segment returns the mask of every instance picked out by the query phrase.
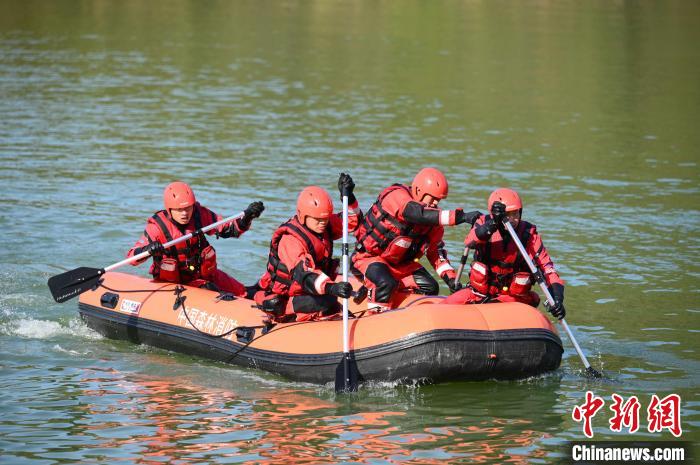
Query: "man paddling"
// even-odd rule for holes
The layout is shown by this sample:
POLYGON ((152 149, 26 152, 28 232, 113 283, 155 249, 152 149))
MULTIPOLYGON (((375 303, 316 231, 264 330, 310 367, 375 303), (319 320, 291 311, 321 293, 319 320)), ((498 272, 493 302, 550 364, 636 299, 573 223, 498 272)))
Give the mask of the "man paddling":
MULTIPOLYGON (((163 244, 222 220, 222 217, 197 202, 193 191, 186 183, 177 181, 170 184, 164 190, 164 210, 158 211, 148 219, 143 235, 127 253, 127 258, 148 251, 153 258, 150 272, 155 279, 199 287, 206 287, 240 296, 246 295, 246 286, 217 268, 216 253, 203 234, 196 234, 191 238, 167 249, 164 248, 163 244)), ((223 224, 207 232, 207 234, 225 238, 238 237, 250 228, 253 219, 258 218, 264 210, 263 202, 253 202, 245 209, 243 217, 223 224)), ((145 261, 147 257, 131 264, 135 266, 145 261)))
POLYGON ((438 210, 438 203, 448 196, 448 183, 443 173, 436 168, 424 168, 415 177, 411 185, 395 184, 383 190, 367 213, 356 233, 357 241, 352 260, 355 268, 364 275, 364 284, 369 289, 368 310, 379 312, 393 307, 392 301, 399 291, 403 289, 430 295, 439 294, 439 284, 417 260, 425 254, 438 275, 445 281, 452 292, 457 290, 455 280, 456 274, 448 259, 443 240, 444 227, 474 222, 481 214, 477 211, 466 213, 460 208, 453 210, 438 210))
POLYGON ((560 320, 564 318, 566 313, 563 305, 564 295, 564 283, 558 274, 534 224, 522 220, 522 202, 518 193, 511 189, 501 188, 491 193, 488 200, 489 215, 480 217, 470 231, 465 241, 467 247, 475 250, 474 261, 471 266, 468 286, 445 299, 442 303, 449 304, 481 303, 488 301, 513 302, 522 302, 537 308, 540 301, 539 295, 531 289, 533 280, 531 272, 503 224, 504 219, 508 219, 528 253, 544 277, 556 305, 547 307, 551 314, 560 320))
MULTIPOLYGON (((310 186, 303 189, 298 197, 296 215, 278 227, 271 239, 267 270, 258 282, 259 289, 255 296, 256 303, 277 321, 310 321, 339 312, 342 308, 337 299, 351 297, 352 287, 348 282, 334 282, 338 275, 338 260, 332 259, 333 241, 343 236, 342 212, 334 214, 332 200, 326 190, 317 186, 310 186)), ((342 196, 347 196, 349 205, 348 226, 351 232, 357 227, 360 210, 353 192, 355 185, 350 174, 341 173, 338 180, 338 188, 342 196)))

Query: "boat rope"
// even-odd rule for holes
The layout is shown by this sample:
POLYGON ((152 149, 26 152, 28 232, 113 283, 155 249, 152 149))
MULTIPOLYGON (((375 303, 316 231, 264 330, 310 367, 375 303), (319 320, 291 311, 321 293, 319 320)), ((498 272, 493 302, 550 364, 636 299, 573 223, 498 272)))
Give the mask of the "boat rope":
POLYGON ((194 324, 190 318, 186 308, 184 304, 186 297, 181 294, 187 289, 182 286, 178 285, 174 290, 176 297, 175 302, 173 306, 173 310, 177 310, 180 306, 188 322, 193 329, 199 333, 214 338, 222 338, 227 336, 238 330, 254 330, 269 327, 269 324, 258 325, 254 326, 237 326, 223 333, 215 335, 201 330, 194 324))
MULTIPOLYGON (((200 330, 191 320, 184 304, 186 297, 181 294, 187 289, 180 285, 176 285, 174 288, 160 289, 124 290, 113 289, 101 283, 100 282, 99 286, 109 291, 117 293, 142 292, 174 292, 177 297, 173 306, 173 311, 182 306, 183 312, 189 324, 194 330, 203 335, 214 338, 223 338, 239 330, 248 330, 263 329, 263 333, 245 343, 225 361, 228 363, 237 356, 251 344, 270 333, 295 326, 300 324, 313 323, 320 320, 312 321, 308 321, 294 322, 281 327, 275 328, 276 324, 269 320, 264 320, 263 325, 247 326, 237 326, 226 332, 216 335, 200 330)), ((366 309, 356 314, 351 314, 353 318, 361 318, 365 315, 366 309)), ((334 314, 330 318, 319 321, 326 321, 340 315, 334 314)))
MULTIPOLYGON (((226 359, 225 363, 229 363, 245 349, 251 344, 256 341, 265 336, 273 332, 292 327, 297 325, 309 323, 313 323, 313 321, 303 321, 291 323, 282 327, 278 327, 275 329, 271 329, 264 331, 258 336, 252 339, 243 345, 230 356, 226 359)), ((264 325, 264 327, 274 328, 274 323, 269 322, 268 325, 264 325)), ((244 328, 259 328, 259 326, 252 327, 238 327, 233 329, 244 328)))
MULTIPOLYGON (((335 317, 340 317, 340 314, 334 314, 329 318, 322 320, 314 320, 295 322, 289 323, 284 326, 275 328, 276 324, 269 320, 265 320, 264 328, 268 328, 267 330, 263 330, 262 334, 254 338, 246 343, 230 356, 226 361, 227 364, 232 360, 251 344, 261 338, 271 333, 302 324, 313 323, 321 321, 328 321, 335 317)), ((360 319, 366 314, 366 310, 363 310, 357 314, 353 314, 353 318, 360 319)), ((242 328, 260 328, 260 326, 251 326, 249 327, 239 327, 242 328)))
POLYGON ((142 293, 147 292, 171 292, 176 290, 178 288, 156 289, 152 289, 122 290, 114 289, 107 286, 101 283, 100 282, 99 286, 109 291, 117 293, 134 293, 138 292, 142 293))
POLYGON ((250 326, 246 327, 238 326, 226 332, 216 335, 205 332, 196 327, 196 326, 191 320, 184 304, 186 296, 181 295, 185 288, 179 285, 174 288, 158 289, 147 289, 125 290, 121 290, 112 288, 100 283, 99 287, 101 287, 111 292, 120 293, 153 292, 151 293, 160 292, 174 292, 177 297, 173 306, 173 311, 182 306, 183 312, 187 320, 193 329, 199 333, 205 335, 215 338, 224 338, 240 328, 244 328, 255 329, 264 328, 268 325, 250 326))

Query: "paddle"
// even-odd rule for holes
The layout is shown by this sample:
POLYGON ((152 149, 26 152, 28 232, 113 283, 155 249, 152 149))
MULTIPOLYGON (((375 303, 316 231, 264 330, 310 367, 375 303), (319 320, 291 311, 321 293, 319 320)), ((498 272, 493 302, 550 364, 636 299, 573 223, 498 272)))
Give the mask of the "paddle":
MULTIPOLYGON (((80 267, 52 277, 48 279, 48 285, 56 302, 61 303, 70 299, 98 285, 100 277, 105 273, 130 263, 140 260, 149 256, 150 252, 143 252, 136 255, 101 269, 85 267, 80 267)), ((189 239, 195 235, 206 232, 221 225, 244 216, 243 212, 227 218, 202 228, 201 229, 173 240, 164 244, 164 248, 167 248, 189 239)))
MULTIPOLYGON (((463 254, 460 260, 460 264, 457 271, 455 279, 455 284, 459 283, 462 274, 466 264, 470 250, 471 249, 467 246, 464 250, 463 254)), ((473 227, 473 224, 467 233, 467 238, 473 227)), ((467 239, 465 236, 465 243, 467 239)))
MULTIPOLYGON (((336 370, 335 389, 336 392, 350 392, 357 391, 358 377, 358 371, 355 361, 351 358, 349 350, 348 306, 349 302, 347 298, 343 298, 343 358, 336 370)), ((342 221, 343 228, 342 249, 342 265, 343 281, 348 282, 348 196, 343 194, 342 199, 343 204, 342 221)))
MULTIPOLYGON (((533 275, 540 286, 550 306, 554 306, 554 300, 546 284, 544 276, 536 266, 525 249, 517 234, 506 217, 503 223, 517 247, 524 260, 525 260, 533 275)), ((595 378, 602 378, 601 373, 594 369, 587 360, 575 338, 566 321, 562 318, 560 322, 566 331, 569 337, 582 361, 586 369, 587 374, 595 378)))

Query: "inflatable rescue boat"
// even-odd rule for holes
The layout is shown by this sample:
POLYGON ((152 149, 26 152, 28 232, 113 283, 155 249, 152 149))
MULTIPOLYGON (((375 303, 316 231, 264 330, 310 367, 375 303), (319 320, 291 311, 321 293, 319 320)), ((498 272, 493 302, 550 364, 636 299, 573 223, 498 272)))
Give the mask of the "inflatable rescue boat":
MULTIPOLYGON (((209 290, 155 281, 130 274, 107 272, 97 287, 80 295, 79 312, 87 325, 106 337, 130 341, 276 373, 293 380, 317 383, 332 382, 343 356, 342 317, 330 320, 271 324, 253 301, 209 290)), ((359 381, 390 381, 415 379, 431 382, 455 380, 511 379, 526 377, 558 369, 563 351, 562 343, 549 320, 536 309, 520 303, 499 303, 475 305, 444 305, 440 296, 407 295, 400 308, 376 314, 366 314, 366 303, 350 303, 349 338, 351 356, 356 363, 359 381)))

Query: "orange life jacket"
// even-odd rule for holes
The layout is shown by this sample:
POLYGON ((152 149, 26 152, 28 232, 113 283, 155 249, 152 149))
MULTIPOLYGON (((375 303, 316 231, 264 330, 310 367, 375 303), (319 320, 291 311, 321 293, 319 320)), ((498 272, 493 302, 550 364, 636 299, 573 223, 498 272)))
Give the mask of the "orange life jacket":
MULTIPOLYGON (((194 279, 211 277, 216 269, 216 256, 213 248, 202 235, 198 235, 177 244, 166 249, 163 259, 154 259, 150 272, 155 278, 173 282, 186 283, 194 279)), ((173 222, 164 209, 155 213, 152 218, 161 231, 167 243, 185 235, 173 222)), ((203 228, 202 213, 200 205, 196 203, 193 214, 193 219, 195 231, 203 228)))
POLYGON ((306 246, 306 250, 312 257, 316 268, 332 278, 335 274, 334 263, 332 259, 333 243, 329 227, 321 236, 312 232, 298 221, 295 216, 277 228, 273 235, 271 241, 266 274, 260 281, 262 287, 275 294, 291 296, 304 294, 303 288, 294 275, 296 269, 288 269, 294 264, 285 264, 279 257, 278 247, 283 236, 288 234, 298 239, 306 246))
POLYGON ((372 255, 378 256, 395 265, 409 262, 421 257, 429 240, 429 232, 433 226, 410 224, 400 220, 388 211, 399 211, 407 203, 413 199, 407 186, 400 184, 395 184, 382 191, 363 219, 356 233, 357 240, 356 247, 357 252, 366 252, 372 255), (403 191, 406 195, 387 197, 395 191, 403 191))
MULTIPOLYGON (((530 272, 517 247, 513 240, 507 234, 502 238, 500 243, 494 244, 491 237, 487 242, 476 247, 474 255, 475 262, 480 262, 487 267, 486 274, 488 278, 488 293, 493 296, 502 293, 504 288, 509 288, 513 285, 515 274, 519 272, 530 272)), ((521 220, 516 229, 517 234, 523 244, 527 244, 536 227, 528 222, 521 220)), ((533 258, 534 261, 542 250, 543 245, 533 258)))

